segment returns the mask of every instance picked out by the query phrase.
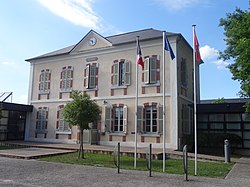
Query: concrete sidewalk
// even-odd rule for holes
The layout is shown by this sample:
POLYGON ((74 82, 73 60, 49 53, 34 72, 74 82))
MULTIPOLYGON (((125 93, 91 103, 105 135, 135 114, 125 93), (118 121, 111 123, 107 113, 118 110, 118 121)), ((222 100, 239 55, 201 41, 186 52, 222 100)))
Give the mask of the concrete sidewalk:
MULTIPOLYGON (((70 151, 75 150, 75 151, 79 149, 79 144, 71 144, 53 143, 37 142, 17 141, 4 141, 1 143, 18 146, 34 147, 41 148, 51 149, 72 150, 70 151)), ((87 152, 93 152, 107 154, 113 154, 114 150, 114 146, 93 145, 86 144, 83 149, 87 152)), ((219 161, 224 162, 224 157, 208 155, 201 154, 197 154, 197 156, 198 160, 202 160, 219 161)), ((184 155, 181 151, 177 151, 169 149, 166 149, 166 153, 168 157, 173 158, 180 158, 184 155)), ((121 146, 121 151, 124 155, 133 156, 134 152, 134 148, 132 147, 125 147, 121 146)), ((153 148, 152 150, 153 158, 156 159, 161 159, 162 157, 162 149, 160 148, 153 148)), ((144 157, 148 150, 148 147, 141 147, 143 148, 138 148, 137 151, 139 157, 144 157)), ((193 160, 195 156, 194 153, 188 153, 188 157, 193 160)), ((231 162, 236 163, 240 160, 236 158, 231 158, 231 162)))
POLYGON ((250 186, 250 158, 243 157, 241 158, 240 158, 239 162, 235 164, 231 171, 229 173, 226 178, 228 180, 232 180, 236 181, 238 180, 248 182, 248 186, 250 186))
POLYGON ((11 149, 0 150, 0 156, 3 157, 17 158, 26 159, 35 159, 44 156, 55 155, 69 153, 76 152, 76 150, 66 150, 56 149, 40 148, 31 147, 27 148, 11 149))

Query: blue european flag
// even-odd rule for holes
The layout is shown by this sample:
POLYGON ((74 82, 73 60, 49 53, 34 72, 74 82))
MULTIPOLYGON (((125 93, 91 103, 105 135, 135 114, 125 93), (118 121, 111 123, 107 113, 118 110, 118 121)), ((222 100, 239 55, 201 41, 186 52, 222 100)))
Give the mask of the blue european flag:
POLYGON ((175 55, 171 47, 166 35, 165 35, 164 39, 165 37, 164 46, 164 47, 166 51, 169 51, 171 59, 173 60, 175 57, 175 55))

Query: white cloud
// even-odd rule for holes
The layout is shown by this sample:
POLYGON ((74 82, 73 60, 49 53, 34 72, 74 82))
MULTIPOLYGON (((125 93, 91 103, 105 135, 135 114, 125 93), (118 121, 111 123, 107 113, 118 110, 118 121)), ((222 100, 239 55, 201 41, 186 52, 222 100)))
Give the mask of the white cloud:
POLYGON ((219 51, 217 49, 213 48, 208 45, 206 45, 202 47, 201 46, 200 51, 202 59, 205 63, 208 62, 212 63, 212 64, 216 65, 217 69, 220 70, 226 69, 227 67, 230 63, 222 60, 223 59, 218 59, 219 53, 219 51))
POLYGON ((3 60, 2 64, 7 66, 11 66, 16 64, 14 62, 4 61, 3 60))
POLYGON ((209 0, 202 0, 204 1, 198 0, 156 0, 156 2, 160 3, 165 6, 168 10, 173 11, 184 9, 190 7, 195 6, 199 4, 203 4, 205 5, 209 4, 209 0))
POLYGON ((67 20, 77 25, 88 28, 95 29, 99 29, 101 26, 100 19, 94 11, 93 12, 92 6, 93 0, 38 0, 39 2, 53 13, 58 16, 62 17, 67 20))
POLYGON ((221 70, 226 68, 230 63, 222 60, 220 60, 222 59, 218 60, 211 62, 217 66, 217 69, 221 70))
POLYGON ((206 46, 200 48, 200 51, 202 59, 205 60, 211 59, 216 57, 217 59, 218 55, 218 50, 215 49, 207 45, 204 45, 206 46))

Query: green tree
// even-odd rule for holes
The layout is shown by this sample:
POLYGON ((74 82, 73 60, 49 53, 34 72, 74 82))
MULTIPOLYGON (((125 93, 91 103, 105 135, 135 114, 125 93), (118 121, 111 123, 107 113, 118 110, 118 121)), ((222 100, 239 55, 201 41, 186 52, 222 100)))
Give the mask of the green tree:
POLYGON ((75 126, 79 125, 80 127, 80 146, 79 150, 78 159, 84 159, 83 140, 83 132, 85 129, 89 129, 89 123, 96 122, 99 118, 99 116, 101 112, 100 108, 95 101, 91 100, 90 96, 87 94, 76 90, 72 92, 71 97, 73 100, 66 105, 63 110, 63 113, 64 119, 72 125, 75 126))
MULTIPOLYGON (((226 18, 221 18, 219 26, 224 27, 224 34, 226 38, 224 39, 226 43, 226 49, 220 53, 219 58, 225 60, 229 60, 231 59, 235 61, 231 65, 230 63, 229 68, 233 76, 232 78, 239 81, 241 86, 241 90, 239 93, 240 96, 246 98, 250 98, 250 62, 249 64, 250 56, 250 14, 248 11, 244 11, 239 8, 236 8, 235 12, 226 14, 226 18)), ((250 103, 248 102, 245 106, 247 112, 250 112, 250 103)))
POLYGON ((220 98, 219 98, 213 101, 215 102, 212 103, 216 104, 225 103, 225 101, 224 97, 220 98))

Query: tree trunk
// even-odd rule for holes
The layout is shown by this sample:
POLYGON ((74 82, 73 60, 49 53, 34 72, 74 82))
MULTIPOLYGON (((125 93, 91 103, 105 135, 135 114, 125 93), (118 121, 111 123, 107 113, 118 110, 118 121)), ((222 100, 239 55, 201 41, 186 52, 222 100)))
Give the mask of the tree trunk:
POLYGON ((80 128, 80 146, 78 154, 78 159, 84 159, 84 155, 83 144, 83 130, 84 130, 81 126, 80 128))

